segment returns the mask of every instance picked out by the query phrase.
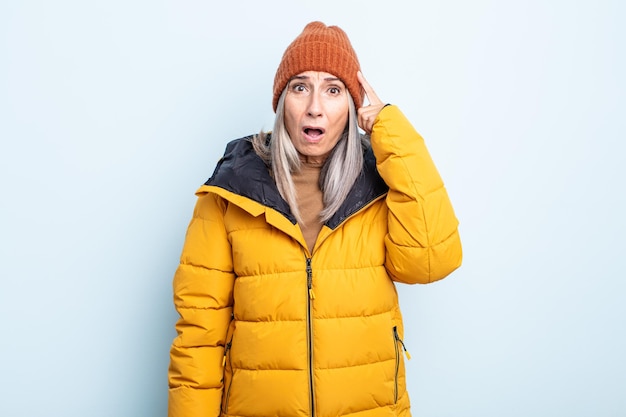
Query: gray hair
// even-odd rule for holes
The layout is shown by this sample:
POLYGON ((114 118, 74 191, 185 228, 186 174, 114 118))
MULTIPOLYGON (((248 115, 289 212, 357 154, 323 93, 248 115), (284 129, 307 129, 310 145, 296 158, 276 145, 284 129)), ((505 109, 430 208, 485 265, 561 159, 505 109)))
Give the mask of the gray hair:
MULTIPOLYGON (((319 215, 319 219, 322 223, 331 218, 345 200, 348 194, 361 172, 363 164, 363 150, 368 140, 359 133, 356 109, 353 99, 348 94, 349 110, 349 115, 347 124, 342 136, 329 155, 322 168, 320 179, 320 186, 323 196, 323 208, 319 215)), ((287 88, 279 96, 271 139, 267 141, 268 133, 262 132, 254 136, 252 141, 255 151, 270 167, 271 174, 283 199, 287 202, 296 220, 301 223, 302 219, 297 204, 296 191, 291 173, 300 171, 300 160, 297 151, 292 142, 285 126, 284 119, 285 108, 284 104, 287 88)))

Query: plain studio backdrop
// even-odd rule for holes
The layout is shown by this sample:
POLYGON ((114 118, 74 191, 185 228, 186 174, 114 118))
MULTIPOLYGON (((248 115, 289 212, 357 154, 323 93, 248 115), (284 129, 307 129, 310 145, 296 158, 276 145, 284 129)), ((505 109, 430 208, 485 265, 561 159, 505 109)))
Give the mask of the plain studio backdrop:
POLYGON ((406 344, 412 356, 406 367, 414 416, 626 416, 626 317, 624 144, 626 127, 625 3, 621 1, 353 1, 68 1, 1 1, 0 6, 0 416, 126 417, 166 415, 168 353, 177 316, 172 305, 171 283, 195 200, 194 191, 209 177, 228 140, 272 127, 271 91, 274 73, 285 48, 312 19, 338 25, 348 32, 369 81, 383 100, 399 105, 425 139, 448 188, 461 224, 465 264, 444 281, 428 286, 398 286, 407 329, 406 344))

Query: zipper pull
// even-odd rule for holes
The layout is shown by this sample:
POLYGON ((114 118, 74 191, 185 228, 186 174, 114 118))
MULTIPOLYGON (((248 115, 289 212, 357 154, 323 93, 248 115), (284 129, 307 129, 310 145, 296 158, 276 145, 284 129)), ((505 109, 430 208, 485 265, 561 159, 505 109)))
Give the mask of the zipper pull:
POLYGON ((411 358, 411 356, 406 347, 403 341, 399 336, 398 331, 397 333, 397 328, 398 327, 394 326, 394 333, 396 340, 400 343, 407 358, 409 361, 411 358))
POLYGON ((306 261, 307 284, 310 299, 313 300, 315 299, 315 295, 313 290, 312 287, 312 273, 311 258, 307 258, 306 261))
POLYGON ((231 346, 232 342, 230 342, 226 344, 223 357, 222 366, 224 367, 226 363, 227 354, 231 346))
POLYGON ((404 346, 404 345, 403 343, 404 351, 404 352, 408 360, 411 360, 411 356, 404 346))

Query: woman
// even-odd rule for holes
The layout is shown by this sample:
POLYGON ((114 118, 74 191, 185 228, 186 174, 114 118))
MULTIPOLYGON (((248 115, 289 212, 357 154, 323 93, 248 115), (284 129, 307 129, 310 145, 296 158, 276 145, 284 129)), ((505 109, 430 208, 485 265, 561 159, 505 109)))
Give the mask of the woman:
POLYGON ((231 141, 210 179, 197 192, 198 198, 174 281, 174 299, 180 318, 171 351, 169 416, 347 416, 409 416, 409 400, 405 385, 403 326, 394 282, 427 283, 443 278, 461 264, 461 247, 454 212, 437 171, 420 136, 395 106, 383 104, 360 73, 358 59, 345 33, 340 28, 313 21, 287 48, 275 76, 273 104, 277 116, 273 132, 231 141), (371 145, 359 133, 359 126, 371 137, 371 145), (365 94, 370 105, 362 107, 365 94))

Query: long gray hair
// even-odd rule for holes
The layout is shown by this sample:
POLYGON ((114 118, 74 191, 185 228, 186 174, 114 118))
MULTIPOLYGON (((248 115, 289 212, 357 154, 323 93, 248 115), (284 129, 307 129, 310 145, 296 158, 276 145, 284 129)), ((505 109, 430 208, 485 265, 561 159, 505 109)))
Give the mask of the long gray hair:
MULTIPOLYGON (((342 136, 331 152, 324 164, 320 177, 320 186, 323 196, 323 208, 319 215, 320 221, 324 222, 331 218, 345 200, 348 194, 361 172, 363 163, 363 150, 367 143, 368 138, 360 136, 355 105, 350 95, 348 95, 349 109, 349 115, 347 124, 342 136)), ((297 151, 292 142, 285 126, 284 119, 285 108, 284 104, 287 88, 281 93, 277 106, 274 127, 271 133, 271 140, 267 140, 268 133, 262 132, 254 136, 253 141, 255 152, 270 166, 271 174, 283 199, 289 204, 292 213, 300 224, 302 220, 297 204, 296 192, 293 180, 292 173, 300 171, 300 160, 297 151)))

